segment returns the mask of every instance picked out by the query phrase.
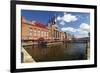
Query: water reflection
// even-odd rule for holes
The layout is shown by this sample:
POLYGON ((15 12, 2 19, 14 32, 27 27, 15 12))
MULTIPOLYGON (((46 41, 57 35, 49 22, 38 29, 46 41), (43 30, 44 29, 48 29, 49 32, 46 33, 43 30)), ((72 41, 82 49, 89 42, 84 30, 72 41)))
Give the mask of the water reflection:
POLYGON ((28 53, 34 58, 36 62, 49 61, 57 61, 72 60, 82 60, 87 59, 87 58, 86 54, 87 56, 86 51, 87 51, 86 48, 86 43, 59 43, 57 44, 50 44, 46 46, 33 45, 29 46, 23 46, 28 53))

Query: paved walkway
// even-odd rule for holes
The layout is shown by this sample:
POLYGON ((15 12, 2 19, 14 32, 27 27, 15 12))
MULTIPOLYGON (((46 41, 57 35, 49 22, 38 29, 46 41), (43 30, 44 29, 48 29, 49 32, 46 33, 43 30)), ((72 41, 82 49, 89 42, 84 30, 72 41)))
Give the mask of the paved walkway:
POLYGON ((33 56, 30 56, 26 50, 22 47, 23 57, 23 61, 24 63, 28 63, 35 62, 35 60, 31 57, 33 56))

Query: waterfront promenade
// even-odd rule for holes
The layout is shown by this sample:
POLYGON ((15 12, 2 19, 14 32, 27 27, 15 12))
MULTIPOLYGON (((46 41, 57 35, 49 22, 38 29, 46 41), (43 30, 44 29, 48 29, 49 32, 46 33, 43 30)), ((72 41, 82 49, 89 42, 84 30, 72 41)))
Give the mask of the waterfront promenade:
POLYGON ((23 63, 27 63, 34 62, 36 61, 31 57, 33 56, 29 55, 29 53, 22 47, 23 59, 23 63))

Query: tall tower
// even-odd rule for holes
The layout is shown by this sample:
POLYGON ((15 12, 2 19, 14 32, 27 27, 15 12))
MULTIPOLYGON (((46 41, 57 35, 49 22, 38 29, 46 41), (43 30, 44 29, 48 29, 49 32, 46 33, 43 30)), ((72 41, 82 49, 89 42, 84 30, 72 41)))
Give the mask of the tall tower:
POLYGON ((55 14, 54 16, 49 19, 48 24, 51 25, 57 25, 56 16, 55 14))
POLYGON ((57 23, 56 20, 56 16, 54 16, 51 20, 52 25, 55 25, 57 23))
POLYGON ((55 14, 49 21, 48 25, 49 31, 49 35, 50 33, 51 38, 53 41, 56 40, 59 34, 58 33, 58 27, 56 19, 56 18, 55 14))

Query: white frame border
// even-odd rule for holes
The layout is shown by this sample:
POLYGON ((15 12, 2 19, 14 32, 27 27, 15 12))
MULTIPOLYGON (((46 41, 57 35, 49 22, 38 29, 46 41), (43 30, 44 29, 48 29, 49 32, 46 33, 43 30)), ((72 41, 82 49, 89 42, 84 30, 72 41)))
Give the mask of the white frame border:
POLYGON ((94 64, 94 9, 79 8, 75 7, 77 8, 71 7, 58 7, 48 6, 44 6, 40 5, 42 6, 32 5, 18 5, 17 3, 16 8, 16 69, 32 68, 49 67, 62 66, 66 66, 81 65, 85 65, 94 64), (32 63, 21 63, 21 9, 30 10, 40 10, 49 11, 47 10, 52 11, 61 11, 76 12, 90 12, 90 22, 91 26, 90 27, 90 32, 93 33, 89 36, 91 36, 90 41, 90 46, 91 44, 90 49, 91 49, 90 52, 90 59, 88 60, 83 60, 75 61, 77 60, 73 61, 62 61, 58 62, 60 61, 56 62, 46 62, 32 63))

